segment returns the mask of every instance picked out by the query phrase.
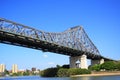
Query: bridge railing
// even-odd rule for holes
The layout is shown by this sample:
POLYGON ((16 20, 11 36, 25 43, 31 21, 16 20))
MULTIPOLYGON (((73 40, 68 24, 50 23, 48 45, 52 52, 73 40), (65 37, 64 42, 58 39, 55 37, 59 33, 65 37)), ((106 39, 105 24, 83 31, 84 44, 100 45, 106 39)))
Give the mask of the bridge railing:
POLYGON ((87 52, 98 55, 100 55, 100 54, 97 48, 96 47, 89 38, 82 27, 78 26, 71 28, 63 32, 59 33, 54 33, 46 32, 39 30, 37 30, 33 28, 26 26, 25 26, 21 24, 17 23, 1 18, 0 19, 0 30, 2 31, 11 33, 16 34, 22 36, 24 36, 32 38, 37 39, 51 43, 57 44, 63 46, 75 49, 82 51, 87 52))

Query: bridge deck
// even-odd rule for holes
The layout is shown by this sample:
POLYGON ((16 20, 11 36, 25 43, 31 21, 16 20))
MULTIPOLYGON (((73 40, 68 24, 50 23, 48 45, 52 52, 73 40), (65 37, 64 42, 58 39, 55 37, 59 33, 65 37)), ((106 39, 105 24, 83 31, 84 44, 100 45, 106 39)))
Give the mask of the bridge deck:
POLYGON ((15 34, 2 31, 0 31, 0 42, 3 43, 9 44, 13 45, 26 47, 35 49, 42 50, 44 52, 52 52, 65 55, 72 56, 79 56, 83 54, 86 54, 88 57, 88 59, 98 59, 102 57, 93 54, 87 53, 74 49, 62 46, 59 46, 59 45, 47 42, 32 38, 28 37, 15 34))

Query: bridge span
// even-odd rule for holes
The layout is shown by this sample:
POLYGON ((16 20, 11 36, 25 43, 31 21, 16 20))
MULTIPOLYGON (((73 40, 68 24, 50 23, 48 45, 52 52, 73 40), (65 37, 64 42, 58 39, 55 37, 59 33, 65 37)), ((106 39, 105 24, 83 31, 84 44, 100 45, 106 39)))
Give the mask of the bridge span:
POLYGON ((71 68, 75 68, 76 66, 76 61, 80 61, 79 67, 82 68, 87 68, 87 59, 91 59, 91 63, 94 64, 101 64, 105 62, 103 61, 108 61, 113 59, 111 59, 107 58, 101 55, 97 48, 90 39, 83 28, 80 26, 76 26, 69 29, 63 32, 59 33, 43 32, 45 31, 38 30, 31 27, 26 26, 9 20, 2 18, 0 18, 0 42, 2 43, 25 47, 30 48, 41 50, 44 52, 52 52, 56 53, 70 56, 70 66, 71 68))

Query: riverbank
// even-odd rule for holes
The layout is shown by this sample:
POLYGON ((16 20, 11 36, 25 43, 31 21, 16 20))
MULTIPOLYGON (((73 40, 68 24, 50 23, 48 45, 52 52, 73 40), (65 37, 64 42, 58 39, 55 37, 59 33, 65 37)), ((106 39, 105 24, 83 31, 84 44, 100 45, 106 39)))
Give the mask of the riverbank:
POLYGON ((70 77, 76 77, 89 76, 109 76, 120 75, 120 71, 113 71, 111 72, 93 72, 90 74, 77 75, 73 75, 70 77))

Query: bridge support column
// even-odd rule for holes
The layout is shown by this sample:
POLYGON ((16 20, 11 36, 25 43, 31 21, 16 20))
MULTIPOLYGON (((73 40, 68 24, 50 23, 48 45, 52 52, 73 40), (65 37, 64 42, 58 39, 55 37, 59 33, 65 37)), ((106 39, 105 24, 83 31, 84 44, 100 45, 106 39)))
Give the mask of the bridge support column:
POLYGON ((80 65, 81 69, 88 69, 87 62, 87 56, 86 55, 82 55, 80 59, 81 64, 80 65))
POLYGON ((70 57, 70 68, 76 68, 76 61, 78 60, 78 56, 76 57, 70 57))
POLYGON ((100 64, 103 64, 104 63, 104 59, 101 59, 100 62, 100 64))
POLYGON ((75 68, 88 69, 87 62, 87 56, 85 55, 81 55, 83 56, 70 57, 70 68, 75 68), (80 61, 80 64, 76 64, 77 61, 80 61))
POLYGON ((91 60, 91 65, 99 64, 103 64, 104 63, 104 59, 99 59, 101 60, 91 60))

